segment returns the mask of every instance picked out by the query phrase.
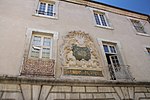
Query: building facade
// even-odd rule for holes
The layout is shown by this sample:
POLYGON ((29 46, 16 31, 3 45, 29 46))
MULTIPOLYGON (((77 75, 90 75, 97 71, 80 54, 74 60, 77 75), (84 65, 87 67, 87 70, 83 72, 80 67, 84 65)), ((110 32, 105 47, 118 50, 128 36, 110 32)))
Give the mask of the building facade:
POLYGON ((149 16, 144 14, 139 13, 92 1, 86 0, 11 0, 1 0, 0 3, 0 53, 0 100, 150 100, 150 80, 149 76, 150 70, 150 29, 149 16))

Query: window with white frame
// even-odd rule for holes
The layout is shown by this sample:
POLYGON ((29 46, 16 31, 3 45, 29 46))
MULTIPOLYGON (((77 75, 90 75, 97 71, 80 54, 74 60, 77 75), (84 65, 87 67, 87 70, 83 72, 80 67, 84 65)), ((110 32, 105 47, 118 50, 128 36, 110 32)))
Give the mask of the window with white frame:
POLYGON ((118 56, 117 50, 116 49, 116 45, 118 44, 111 43, 103 42, 103 47, 107 61, 110 74, 110 76, 112 80, 115 80, 119 77, 117 75, 119 74, 116 72, 119 72, 121 68, 120 65, 120 60, 118 56))
POLYGON ((144 27, 139 20, 130 19, 133 25, 137 32, 142 33, 146 33, 144 29, 144 27))
POLYGON ((97 25, 102 26, 109 27, 109 24, 107 19, 105 13, 94 11, 94 15, 95 19, 97 25))
POLYGON ((103 46, 105 53, 114 54, 118 53, 116 51, 115 45, 103 44, 103 46))
POLYGON ((21 73, 21 75, 29 75, 37 77, 39 76, 42 77, 42 76, 47 77, 53 77, 54 75, 54 68, 57 56, 56 57, 57 51, 57 46, 54 47, 54 45, 57 45, 58 35, 58 33, 56 32, 51 31, 47 30, 37 29, 30 29, 30 27, 27 31, 26 36, 26 43, 23 62, 21 73))
POLYGON ((41 15, 50 16, 55 16, 55 2, 48 2, 40 1, 39 4, 37 12, 37 14, 41 15))
POLYGON ((52 46, 52 36, 48 35, 40 34, 34 33, 36 34, 32 34, 32 39, 30 47, 30 56, 31 58, 35 58, 50 59, 51 58, 52 46))

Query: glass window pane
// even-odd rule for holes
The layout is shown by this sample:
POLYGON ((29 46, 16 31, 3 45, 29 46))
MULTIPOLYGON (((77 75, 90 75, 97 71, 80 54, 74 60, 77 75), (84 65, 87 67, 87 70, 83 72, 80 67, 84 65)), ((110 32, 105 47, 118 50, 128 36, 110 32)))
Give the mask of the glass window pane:
POLYGON ((133 22, 136 24, 134 24, 137 31, 140 32, 144 32, 144 30, 141 23, 138 21, 133 22))
POLYGON ((113 52, 116 53, 116 50, 114 46, 113 48, 113 52))
POLYGON ((50 58, 50 48, 43 48, 42 53, 42 58, 50 58))
POLYGON ((113 61, 115 58, 113 55, 112 57, 111 57, 113 61))
POLYGON ((119 57, 115 56, 115 59, 118 60, 118 58, 119 57))
POLYGON ((103 14, 99 14, 101 21, 103 26, 107 26, 106 21, 103 14))
POLYGON ((45 15, 46 3, 42 3, 41 1, 38 13, 39 14, 45 15))
POLYGON ((94 13, 95 21, 96 19, 96 24, 101 25, 100 20, 98 16, 98 14, 94 13))
POLYGON ((145 33, 144 28, 140 22, 140 21, 135 20, 131 20, 131 21, 133 25, 137 31, 138 32, 145 33))
POLYGON ((39 36, 34 36, 33 39, 33 45, 39 46, 40 44, 41 46, 41 37, 39 36))
POLYGON ((48 38, 44 37, 43 44, 43 46, 51 46, 51 38, 48 38))
POLYGON ((147 51, 150 55, 150 48, 147 48, 147 51))
POLYGON ((40 50, 39 50, 32 48, 31 53, 31 57, 38 58, 39 58, 39 56, 40 50))
POLYGON ((117 58, 116 62, 119 66, 119 62, 117 58))
POLYGON ((53 13, 54 9, 54 5, 52 4, 48 4, 47 13, 48 16, 54 16, 54 11, 53 13))
POLYGON ((111 53, 116 53, 115 47, 113 46, 109 46, 110 48, 111 53))
POLYGON ((108 53, 109 52, 108 47, 107 45, 103 45, 104 49, 104 51, 108 53))
POLYGON ((142 27, 137 27, 136 29, 138 32, 145 33, 144 28, 142 27))

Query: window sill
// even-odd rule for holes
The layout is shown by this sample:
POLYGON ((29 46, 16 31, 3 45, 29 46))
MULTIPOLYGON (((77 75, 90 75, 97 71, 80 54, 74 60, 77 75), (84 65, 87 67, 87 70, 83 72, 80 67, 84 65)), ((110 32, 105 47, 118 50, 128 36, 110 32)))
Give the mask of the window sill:
POLYGON ((115 29, 109 26, 107 26, 95 25, 96 27, 101 28, 112 30, 113 30, 115 29))
POLYGON ((141 33, 137 32, 136 35, 147 36, 145 37, 150 37, 150 35, 146 33, 141 33))
POLYGON ((114 53, 106 52, 106 54, 116 54, 118 53, 114 53))
POLYGON ((53 19, 59 19, 55 16, 49 16, 45 15, 35 14, 33 16, 46 18, 53 19))

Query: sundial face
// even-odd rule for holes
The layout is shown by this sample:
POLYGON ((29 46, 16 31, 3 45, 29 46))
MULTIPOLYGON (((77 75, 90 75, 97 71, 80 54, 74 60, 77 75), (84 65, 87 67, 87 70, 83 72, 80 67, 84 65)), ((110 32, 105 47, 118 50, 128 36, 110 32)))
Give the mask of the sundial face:
POLYGON ((74 45, 72 46, 73 56, 77 59, 75 60, 79 60, 79 61, 83 59, 84 60, 89 61, 91 59, 91 55, 90 50, 88 47, 80 47, 76 45, 74 45))

